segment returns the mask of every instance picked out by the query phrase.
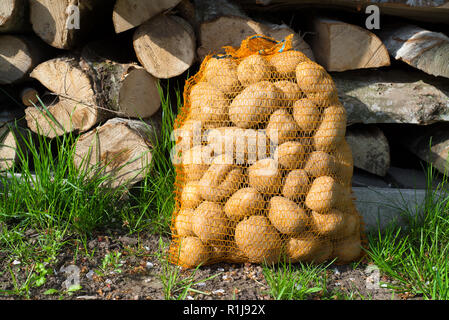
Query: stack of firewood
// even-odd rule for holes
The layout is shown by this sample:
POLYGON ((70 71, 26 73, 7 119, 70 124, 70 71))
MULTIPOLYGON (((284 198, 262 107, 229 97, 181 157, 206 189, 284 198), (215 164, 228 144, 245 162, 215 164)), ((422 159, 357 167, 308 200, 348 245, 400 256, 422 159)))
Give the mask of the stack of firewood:
POLYGON ((187 74, 190 68, 198 65, 208 53, 223 52, 222 46, 239 46, 242 40, 251 34, 263 34, 281 40, 294 33, 293 46, 322 65, 330 72, 339 90, 340 99, 348 111, 348 124, 362 123, 371 125, 354 130, 348 129, 348 140, 352 145, 356 166, 379 175, 385 175, 389 165, 388 143, 381 130, 372 124, 380 123, 399 123, 428 124, 449 119, 449 62, 449 39, 445 34, 421 26, 421 22, 449 23, 449 5, 436 1, 371 1, 379 7, 382 14, 414 19, 412 23, 383 26, 378 30, 368 30, 364 26, 350 23, 331 14, 307 16, 307 23, 302 31, 270 18, 273 12, 279 15, 287 10, 300 12, 309 8, 325 8, 358 15, 370 2, 340 0, 332 1, 280 0, 246 0, 240 1, 220 0, 1 0, 0 6, 0 94, 7 92, 11 100, 0 98, 0 170, 10 168, 17 160, 18 139, 14 139, 16 128, 7 123, 23 114, 24 124, 32 133, 51 139, 72 132, 80 135, 76 147, 75 164, 92 168, 101 162, 105 167, 104 173, 115 173, 117 185, 126 180, 136 182, 146 173, 142 170, 151 159, 152 138, 160 115, 159 79, 169 79, 187 74), (417 70, 389 67, 396 60, 417 70))

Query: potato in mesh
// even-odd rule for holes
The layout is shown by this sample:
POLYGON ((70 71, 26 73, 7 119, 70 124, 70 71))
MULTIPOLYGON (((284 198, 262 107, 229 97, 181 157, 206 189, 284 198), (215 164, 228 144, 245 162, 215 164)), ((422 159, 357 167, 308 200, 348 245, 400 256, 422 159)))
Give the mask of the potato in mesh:
POLYGON ((234 165, 232 158, 226 155, 219 155, 213 159, 211 164, 198 183, 200 193, 202 198, 209 201, 219 202, 227 198, 238 189, 243 179, 243 169, 234 165))
POLYGON ((247 87, 239 94, 233 100, 229 107, 229 118, 237 127, 244 128, 254 128, 266 124, 270 116, 280 105, 280 92, 270 81, 261 81, 247 87))
POLYGON ((208 201, 204 201, 196 208, 191 220, 193 232, 205 243, 218 245, 229 233, 229 221, 225 214, 221 205, 217 203, 208 201))
POLYGON ((309 135, 313 133, 319 125, 321 120, 322 110, 318 105, 318 101, 311 99, 307 98, 303 98, 294 102, 293 107, 293 117, 301 131, 305 135, 309 135))
POLYGON ((290 169, 300 169, 304 167, 305 163, 305 157, 307 153, 306 147, 302 141, 288 141, 278 146, 274 153, 274 157, 283 168, 290 169))
POLYGON ((296 236, 302 233, 310 223, 309 217, 304 209, 293 201, 281 196, 275 196, 270 199, 269 206, 268 217, 273 226, 281 233, 290 236, 296 236))
POLYGON ((336 159, 331 155, 325 152, 321 151, 314 151, 309 155, 306 163, 304 169, 310 177, 315 178, 323 176, 335 176, 337 170, 336 159))
POLYGON ((334 245, 332 256, 336 258, 336 262, 341 263, 345 263, 356 260, 361 257, 362 253, 362 245, 361 241, 360 234, 357 233, 353 235, 335 242, 334 245))
POLYGON ((207 169, 212 161, 213 155, 213 149, 208 146, 198 145, 184 152, 181 157, 181 162, 183 169, 184 178, 186 182, 190 181, 199 180, 207 169))
POLYGON ((266 59, 262 56, 258 54, 255 54, 242 59, 237 68, 237 75, 240 82, 245 87, 252 84, 265 80, 269 80, 272 78, 273 68, 266 59))
POLYGON ((308 174, 306 170, 302 169, 295 169, 297 170, 292 170, 286 175, 284 183, 282 190, 282 195, 287 198, 294 201, 299 201, 301 197, 305 197, 310 187, 310 179, 308 174))
POLYGON ((232 157, 236 165, 248 163, 251 164, 260 159, 267 158, 270 154, 270 144, 268 138, 263 130, 245 129, 234 127, 222 127, 209 130, 207 134, 207 141, 209 146, 213 148, 215 154, 218 155, 225 154, 232 157))
POLYGON ((194 213, 194 210, 190 208, 186 208, 188 209, 181 209, 178 213, 175 219, 175 223, 174 224, 177 235, 182 236, 193 236, 195 235, 192 229, 192 227, 191 220, 194 213))
POLYGON ((316 212, 325 213, 334 208, 339 209, 343 211, 346 210, 350 201, 350 196, 346 189, 339 184, 335 179, 329 176, 323 176, 315 179, 312 184, 306 197, 305 204, 308 208, 316 212))
POLYGON ((204 77, 206 81, 215 87, 220 89, 224 93, 231 96, 237 94, 241 87, 237 74, 237 69, 238 65, 235 59, 231 57, 219 56, 215 56, 208 61, 206 66, 204 70, 204 77))
POLYGON ((189 268, 195 267, 207 263, 210 257, 211 250, 209 246, 205 244, 197 237, 187 236, 179 239, 178 245, 171 249, 171 254, 179 265, 189 268))
POLYGON ((354 166, 351 147, 344 138, 340 143, 332 154, 334 155, 335 159, 337 175, 343 186, 350 186, 352 181, 353 171, 354 166))
POLYGON ((264 262, 269 263, 275 263, 279 261, 282 250, 282 239, 274 226, 272 226, 268 219, 260 215, 255 216, 251 216, 243 220, 236 226, 235 233, 235 240, 238 247, 245 255, 248 259, 248 261, 255 263, 260 263, 264 262))
POLYGON ((253 188, 247 187, 248 188, 243 188, 237 191, 229 198, 224 207, 224 211, 227 217, 232 221, 239 221, 244 218, 253 215, 259 214, 264 211, 265 205, 265 201, 263 197, 257 190, 253 188))
POLYGON ((201 82, 192 87, 190 94, 190 105, 191 103, 190 119, 200 121, 204 128, 216 127, 225 125, 229 121, 228 114, 228 100, 222 91, 207 82, 201 82))
POLYGON ((270 158, 266 158, 258 161, 248 168, 248 177, 249 185, 254 188, 259 192, 263 194, 271 195, 279 192, 282 185, 282 174, 278 167, 277 163, 274 159, 270 158))
POLYGON ((309 61, 309 59, 302 52, 293 50, 289 50, 273 55, 269 60, 271 64, 274 68, 276 72, 276 78, 281 79, 291 79, 295 77, 296 69, 297 65, 302 62, 309 61))
POLYGON ((268 124, 266 128, 266 133, 272 142, 276 144, 282 144, 285 142, 293 140, 297 137, 300 129, 290 113, 284 109, 279 109, 274 112, 270 117, 268 124))
POLYGON ((322 120, 315 133, 313 137, 315 149, 318 150, 328 152, 333 151, 341 142, 344 139, 346 131, 346 110, 342 105, 338 103, 323 110, 322 120))
POLYGON ((304 95, 297 84, 295 82, 286 80, 282 80, 274 82, 275 87, 281 92, 281 100, 280 105, 284 107, 290 108, 294 103, 296 101, 299 99, 303 98, 304 95))
POLYGON ((302 262, 312 262, 318 264, 322 263, 330 258, 332 254, 333 250, 332 244, 330 240, 317 237, 316 235, 309 232, 307 232, 297 237, 293 237, 288 240, 286 247, 286 255, 289 260, 293 263, 302 262))
POLYGON ((184 209, 195 208, 201 203, 203 199, 202 199, 199 186, 198 181, 189 181, 183 186, 180 198, 182 208, 184 209))
POLYGON ((296 80, 302 92, 309 98, 320 100, 320 106, 324 107, 329 105, 329 103, 335 103, 338 99, 337 90, 334 82, 330 76, 323 67, 316 63, 311 61, 307 61, 301 62, 296 66, 296 80))

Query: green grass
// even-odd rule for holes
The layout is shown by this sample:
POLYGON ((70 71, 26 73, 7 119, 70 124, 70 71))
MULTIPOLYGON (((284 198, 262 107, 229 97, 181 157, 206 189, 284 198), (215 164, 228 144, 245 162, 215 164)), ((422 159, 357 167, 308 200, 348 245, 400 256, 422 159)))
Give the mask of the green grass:
MULTIPOLYGON (((20 151, 18 164, 8 171, 0 174, 0 180, 8 188, 0 191, 0 253, 8 261, 19 260, 25 269, 38 263, 54 264, 60 251, 81 242, 86 249, 88 239, 94 232, 113 227, 126 227, 129 233, 138 233, 143 231, 167 235, 169 231, 172 210, 174 205, 173 190, 175 173, 169 155, 174 142, 170 140, 176 109, 181 103, 180 89, 176 90, 176 102, 170 101, 169 88, 159 88, 162 102, 162 121, 159 138, 153 141, 152 160, 148 174, 143 181, 137 184, 128 191, 124 188, 110 189, 101 187, 112 177, 95 174, 91 176, 89 171, 77 170, 73 162, 74 148, 78 135, 69 133, 51 140, 27 131, 16 138, 25 142, 27 152, 20 151)), ((27 295, 31 286, 35 286, 31 280, 37 269, 29 268, 31 274, 21 285, 12 272, 11 277, 15 289, 7 294, 27 295)))
POLYGON ((386 230, 368 236, 369 247, 367 252, 369 256, 380 269, 387 275, 395 279, 399 284, 396 290, 410 293, 428 299, 449 300, 449 197, 447 191, 447 181, 445 177, 435 191, 431 189, 434 173, 433 169, 430 165, 427 171, 427 194, 424 206, 415 217, 407 210, 402 213, 407 221, 407 226, 403 228, 393 225, 389 226, 386 230))

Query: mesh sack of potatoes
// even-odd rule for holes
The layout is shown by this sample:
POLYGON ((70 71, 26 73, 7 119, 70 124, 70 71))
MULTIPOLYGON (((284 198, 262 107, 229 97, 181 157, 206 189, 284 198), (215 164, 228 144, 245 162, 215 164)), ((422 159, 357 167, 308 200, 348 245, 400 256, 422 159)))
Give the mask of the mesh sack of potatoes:
POLYGON ((201 65, 199 72, 187 81, 184 92, 184 104, 175 122, 175 165, 176 169, 175 196, 176 203, 172 218, 172 241, 169 252, 171 261, 180 266, 188 268, 219 262, 275 263, 281 261, 317 263, 334 260, 338 263, 346 263, 362 257, 363 224, 352 200, 351 180, 353 172, 352 152, 345 140, 346 112, 339 100, 334 82, 324 68, 309 59, 302 53, 291 48, 291 36, 279 42, 261 35, 254 35, 242 41, 240 48, 225 47, 226 55, 208 55, 201 65))

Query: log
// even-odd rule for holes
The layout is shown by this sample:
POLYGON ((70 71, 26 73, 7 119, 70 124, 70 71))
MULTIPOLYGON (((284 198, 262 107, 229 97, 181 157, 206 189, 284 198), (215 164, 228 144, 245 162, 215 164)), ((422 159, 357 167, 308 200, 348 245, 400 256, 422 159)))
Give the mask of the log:
POLYGON ((135 63, 122 63, 100 58, 85 49, 81 57, 73 56, 63 56, 45 62, 37 66, 30 75, 36 79, 49 90, 60 98, 52 105, 48 106, 48 112, 39 108, 31 107, 26 109, 26 118, 29 127, 32 131, 51 138, 68 132, 77 131, 84 132, 90 129, 96 124, 115 115, 140 118, 147 118, 154 114, 160 107, 160 99, 157 87, 157 80, 146 72, 143 68, 135 63))
POLYGON ((111 18, 113 6, 113 1, 107 0, 30 0, 30 20, 35 33, 51 46, 61 49, 71 49, 87 40, 93 34, 97 35, 112 26, 111 18), (77 7, 76 11, 70 10, 77 7))
POLYGON ((388 141, 383 132, 377 127, 373 125, 358 125, 356 126, 349 126, 346 131, 346 141, 350 146, 352 151, 354 166, 376 175, 385 176, 390 166, 390 150, 388 141))
POLYGON ((367 72, 363 70, 330 73, 337 87, 340 102, 344 105, 347 111, 348 125, 356 123, 404 123, 425 125, 440 121, 449 121, 449 81, 444 78, 435 78, 419 71, 409 70, 404 70, 397 68, 387 68, 367 72))
POLYGON ((113 10, 113 21, 115 32, 120 33, 136 27, 160 13, 176 6, 181 0, 117 0, 113 10))
POLYGON ((224 53, 223 46, 227 46, 240 47, 241 41, 250 36, 256 34, 261 34, 272 37, 276 40, 280 41, 290 34, 294 34, 292 45, 294 49, 301 51, 312 60, 314 60, 313 53, 309 46, 302 38, 299 34, 285 24, 280 25, 252 20, 236 5, 226 0, 214 1, 214 5, 210 4, 204 0, 195 0, 197 15, 199 22, 200 46, 197 51, 199 60, 202 61, 206 55, 213 53, 224 53))
POLYGON ((26 130, 15 124, 10 122, 11 123, 0 124, 0 172, 10 170, 14 165, 19 163, 20 157, 26 156, 27 149, 24 141, 27 137, 28 133, 26 130))
POLYGON ((28 0, 2 0, 0 3, 0 33, 10 33, 23 32, 29 30, 29 22, 27 17, 28 11, 28 0))
POLYGON ((418 69, 435 76, 441 76, 449 78, 449 37, 441 33, 431 31, 412 25, 404 25, 399 27, 394 26, 382 28, 379 35, 387 48, 389 53, 394 59, 402 61, 418 69))
POLYGON ((30 87, 25 87, 27 88, 22 89, 20 93, 20 97, 22 104, 26 106, 26 107, 30 107, 39 103, 39 95, 38 91, 34 88, 30 87))
POLYGON ((47 59, 51 52, 44 43, 34 36, 10 35, 0 35, 0 84, 10 84, 20 82, 27 79, 30 73, 34 67, 46 59, 47 59))
POLYGON ((279 11, 298 10, 308 7, 340 9, 349 11, 354 13, 365 12, 366 7, 373 4, 379 7, 382 14, 402 17, 410 19, 435 23, 449 23, 448 14, 449 16, 449 1, 445 0, 378 0, 364 1, 342 0, 323 0, 319 1, 313 0, 239 0, 239 2, 245 10, 253 10, 269 12, 279 11))
POLYGON ((145 123, 141 121, 119 118, 114 118, 109 120, 104 124, 82 135, 78 140, 75 147, 74 164, 81 171, 86 173, 87 177, 102 177, 109 176, 111 179, 106 179, 102 186, 111 188, 115 188, 122 185, 130 186, 143 179, 148 172, 149 166, 152 160, 151 149, 154 144, 155 134, 155 127, 151 122, 145 123))
POLYGON ((390 65, 390 58, 387 50, 380 39, 373 33, 361 27, 341 21, 321 17, 313 18, 313 36, 310 43, 317 62, 330 71, 342 71, 369 68, 376 68, 390 65))
POLYGON ((403 133, 402 138, 397 140, 401 145, 417 156, 422 160, 427 162, 440 172, 447 175, 449 171, 449 123, 438 123, 428 126, 411 128, 403 133))
POLYGON ((165 15, 158 15, 140 26, 135 32, 133 38, 133 43, 136 54, 139 61, 148 72, 155 77, 161 79, 168 79, 179 75, 186 71, 194 62, 195 58, 196 44, 196 37, 192 26, 186 21, 180 17, 165 15))

